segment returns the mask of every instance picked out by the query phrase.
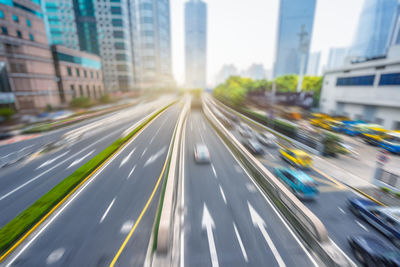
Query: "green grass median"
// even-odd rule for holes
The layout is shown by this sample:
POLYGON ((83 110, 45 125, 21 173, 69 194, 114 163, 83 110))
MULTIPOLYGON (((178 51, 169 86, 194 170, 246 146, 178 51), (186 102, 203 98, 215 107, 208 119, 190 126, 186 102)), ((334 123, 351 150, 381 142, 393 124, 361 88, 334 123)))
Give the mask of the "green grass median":
POLYGON ((70 193, 86 178, 103 163, 107 160, 121 147, 127 142, 140 130, 157 116, 176 102, 176 101, 159 110, 136 128, 125 137, 117 139, 117 140, 70 175, 58 184, 35 202, 29 207, 23 211, 16 217, 0 229, 0 255, 4 253, 49 212, 54 207, 64 198, 70 193))

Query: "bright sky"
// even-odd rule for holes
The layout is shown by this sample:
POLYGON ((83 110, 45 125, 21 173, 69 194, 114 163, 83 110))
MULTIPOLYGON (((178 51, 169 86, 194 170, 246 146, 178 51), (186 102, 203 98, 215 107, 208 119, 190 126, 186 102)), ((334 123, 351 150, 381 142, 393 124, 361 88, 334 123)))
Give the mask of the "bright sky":
MULTIPOLYGON (((266 69, 272 69, 274 58, 279 0, 205 0, 208 5, 208 64, 207 69, 208 83, 212 84, 217 73, 224 64, 233 64, 240 70, 246 69, 253 63, 262 63, 266 69)), ((349 46, 351 44, 363 3, 363 0, 317 0, 317 4, 311 48, 311 52, 322 51, 321 65, 325 64, 331 47, 349 46)), ((174 77, 180 85, 184 82, 184 4, 187 0, 170 0, 171 8, 173 67, 174 77)))

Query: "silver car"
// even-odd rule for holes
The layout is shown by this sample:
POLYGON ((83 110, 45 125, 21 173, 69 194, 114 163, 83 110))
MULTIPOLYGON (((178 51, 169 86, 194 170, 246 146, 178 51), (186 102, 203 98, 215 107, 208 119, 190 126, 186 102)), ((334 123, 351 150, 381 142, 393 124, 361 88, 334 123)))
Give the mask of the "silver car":
POLYGON ((202 144, 196 144, 194 150, 194 157, 196 162, 199 163, 209 163, 210 161, 210 154, 208 149, 206 145, 202 144))
POLYGON ((262 144, 271 147, 276 147, 277 145, 277 137, 272 134, 267 132, 263 132, 256 135, 256 139, 262 144))

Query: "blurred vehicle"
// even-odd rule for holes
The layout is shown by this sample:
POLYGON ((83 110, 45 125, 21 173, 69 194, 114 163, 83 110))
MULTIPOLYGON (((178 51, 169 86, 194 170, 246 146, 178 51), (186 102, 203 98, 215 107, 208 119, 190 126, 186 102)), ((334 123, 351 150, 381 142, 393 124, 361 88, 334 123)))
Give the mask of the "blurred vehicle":
POLYGON ((232 122, 226 117, 223 115, 219 118, 221 122, 225 127, 229 128, 232 128, 233 126, 232 122))
POLYGON ((261 132, 263 133, 257 133, 255 136, 258 141, 262 144, 271 147, 276 147, 277 145, 277 140, 276 136, 271 133, 265 132, 261 132))
POLYGON ((365 132, 361 133, 361 138, 367 143, 371 145, 376 146, 386 137, 386 134, 387 130, 382 127, 378 125, 367 125, 366 128, 367 128, 365 132))
POLYGON ((253 136, 253 130, 247 125, 242 123, 238 126, 238 130, 239 134, 243 137, 249 138, 253 136))
POLYGON ((351 146, 345 143, 341 142, 339 142, 338 147, 338 152, 342 154, 344 154, 357 159, 359 158, 359 153, 351 146))
POLYGON ((15 135, 10 132, 0 132, 0 140, 3 140, 11 138, 15 135))
POLYGON ((284 148, 279 150, 282 159, 293 165, 297 167, 304 168, 310 168, 312 165, 312 158, 305 152, 301 150, 298 149, 294 149, 284 148))
POLYGON ((194 150, 194 157, 196 162, 199 163, 209 163, 210 161, 210 154, 208 149, 206 145, 202 144, 196 144, 194 150))
POLYGON ((400 133, 396 132, 389 132, 391 133, 387 133, 387 137, 380 141, 378 145, 384 149, 390 152, 395 154, 400 155, 400 133))
POLYGON ((377 204, 369 200, 361 198, 350 198, 349 201, 350 208, 353 213, 357 216, 361 217, 374 227, 385 235, 398 247, 400 247, 400 207, 384 207, 377 204))
POLYGON ((242 142, 243 144, 252 154, 257 155, 263 155, 264 153, 264 151, 260 144, 255 140, 249 139, 247 140, 243 140, 242 142))
POLYGON ((359 262, 365 266, 371 267, 380 266, 400 266, 400 251, 394 247, 390 244, 380 239, 370 236, 366 236, 359 235, 355 236, 351 236, 348 238, 348 242, 356 258, 359 262))
POLYGON ((274 169, 275 175, 286 183, 286 184, 297 197, 301 199, 315 199, 319 192, 317 188, 317 183, 308 175, 301 171, 294 171, 289 168, 285 168, 279 167, 274 169))
POLYGON ((338 131, 351 136, 357 136, 362 133, 362 129, 361 126, 364 125, 364 122, 360 121, 342 121, 342 125, 340 130, 338 131))

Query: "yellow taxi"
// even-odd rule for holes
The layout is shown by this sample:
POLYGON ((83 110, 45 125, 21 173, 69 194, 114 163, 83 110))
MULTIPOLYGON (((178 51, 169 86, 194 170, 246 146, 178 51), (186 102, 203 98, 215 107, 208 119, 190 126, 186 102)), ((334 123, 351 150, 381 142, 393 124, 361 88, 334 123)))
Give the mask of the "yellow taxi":
POLYGON ((291 164, 298 167, 303 168, 310 168, 312 165, 312 159, 310 155, 305 152, 301 150, 297 149, 296 149, 283 148, 279 150, 281 158, 291 164))

